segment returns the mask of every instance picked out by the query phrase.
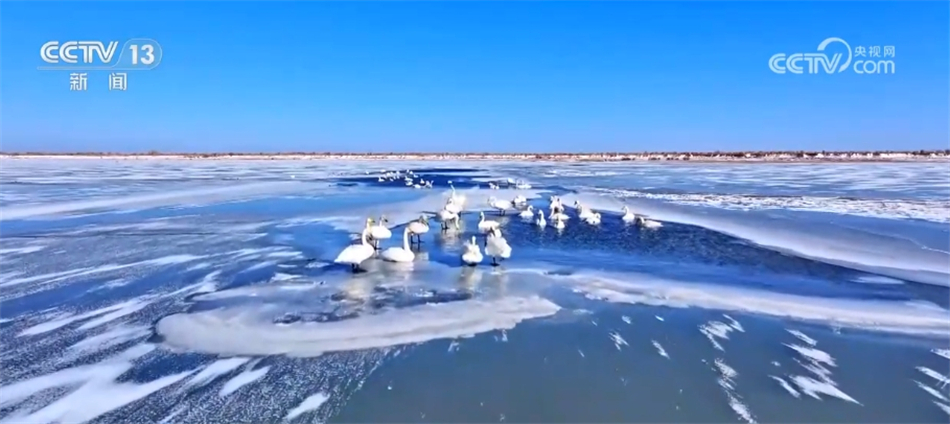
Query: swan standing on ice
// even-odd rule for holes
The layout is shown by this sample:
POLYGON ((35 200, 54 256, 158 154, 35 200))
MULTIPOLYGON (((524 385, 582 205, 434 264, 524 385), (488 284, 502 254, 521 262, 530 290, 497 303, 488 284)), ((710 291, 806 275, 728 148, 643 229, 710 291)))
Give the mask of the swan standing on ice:
POLYGON ((547 224, 543 213, 539 213, 538 216, 537 220, 535 221, 536 225, 540 228, 545 228, 547 224))
POLYGON ((534 214, 533 212, 533 208, 530 204, 526 209, 519 214, 520 217, 524 219, 529 219, 533 218, 534 214))
POLYGON ((463 253, 461 259, 465 264, 470 266, 474 266, 482 262, 483 258, 479 245, 477 244, 476 237, 472 236, 470 243, 465 244, 463 253))
POLYGON ((360 264, 371 257, 372 257, 376 250, 368 243, 367 238, 373 221, 372 218, 368 218, 365 226, 360 235, 360 243, 347 246, 344 250, 340 252, 334 262, 340 264, 350 264, 353 272, 358 271, 360 264))
POLYGON ((526 197, 522 195, 518 195, 513 199, 512 203, 515 205, 522 205, 526 203, 527 203, 527 201, 526 197))
POLYGON ((499 227, 500 225, 497 221, 487 220, 485 218, 484 212, 479 212, 480 216, 480 220, 478 224, 478 228, 480 232, 486 233, 490 231, 499 227))
POLYGON ((637 220, 637 216, 631 212, 629 208, 625 205, 622 207, 622 211, 625 214, 621 217, 623 221, 628 223, 633 222, 637 220))
POLYGON ((411 237, 415 236, 416 240, 416 244, 421 244, 421 234, 426 234, 429 230, 428 218, 424 215, 421 215, 419 219, 413 221, 408 224, 407 228, 410 232, 410 243, 412 243, 411 237))
POLYGON ((461 214, 463 208, 461 204, 457 203, 454 199, 450 198, 445 205, 444 209, 457 215, 461 214))
POLYGON ((636 218, 637 225, 643 228, 650 229, 656 229, 662 227, 662 225, 660 222, 648 219, 638 215, 636 218))
POLYGON ((585 219, 585 223, 586 222, 591 225, 599 225, 601 222, 601 215, 598 213, 594 212, 585 219))
POLYGON ((492 266, 498 266, 497 258, 506 259, 510 258, 512 249, 505 238, 503 237, 499 228, 494 228, 488 233, 485 251, 487 255, 492 257, 492 266))
POLYGON ((391 262, 413 262, 415 255, 410 248, 410 237, 411 233, 409 228, 407 226, 404 232, 403 243, 402 247, 390 247, 383 251, 380 256, 383 260, 391 262))
POLYGON ((379 249, 379 241, 391 238, 392 232, 383 224, 388 223, 388 219, 383 216, 380 216, 380 221, 370 228, 370 238, 373 240, 374 248, 379 249))
POLYGON ((448 210, 448 207, 439 212, 438 216, 441 224, 442 232, 448 230, 450 222, 454 222, 456 230, 460 230, 459 221, 459 217, 458 213, 448 210))
POLYGON ((496 199, 493 195, 488 200, 489 205, 493 208, 499 210, 500 214, 504 215, 507 209, 512 209, 513 205, 511 201, 501 200, 496 199))

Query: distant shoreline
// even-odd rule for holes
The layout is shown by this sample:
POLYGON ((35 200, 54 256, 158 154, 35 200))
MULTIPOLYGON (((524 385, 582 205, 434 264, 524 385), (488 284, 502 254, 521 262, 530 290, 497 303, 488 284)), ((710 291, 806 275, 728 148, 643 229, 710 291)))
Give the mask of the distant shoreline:
POLYGON ((371 160, 376 161, 399 160, 521 161, 556 162, 740 162, 767 163, 840 162, 929 162, 950 160, 950 149, 925 151, 863 151, 833 152, 786 151, 776 152, 705 152, 609 153, 517 153, 510 154, 494 153, 298 153, 164 153, 157 152, 120 154, 116 153, 0 153, 0 159, 53 159, 114 160, 371 160))

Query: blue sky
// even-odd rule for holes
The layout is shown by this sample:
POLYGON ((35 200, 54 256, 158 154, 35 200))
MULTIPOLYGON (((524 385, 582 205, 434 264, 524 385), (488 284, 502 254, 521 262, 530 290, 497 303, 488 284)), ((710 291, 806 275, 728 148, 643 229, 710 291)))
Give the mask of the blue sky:
POLYGON ((2 46, 2 150, 7 151, 374 151, 545 151, 937 149, 950 144, 950 40, 950 4, 944 2, 203 2, 4 2, 1 16, 2 46), (38 71, 40 46, 50 40, 126 40, 137 36, 159 40, 165 56, 157 69, 129 73, 128 92, 108 91, 106 71, 90 72, 87 92, 70 92, 68 71, 38 71), (778 75, 769 70, 768 59, 775 53, 812 53, 827 37, 840 37, 853 46, 895 46, 894 75, 859 75, 851 71, 830 75, 778 75))

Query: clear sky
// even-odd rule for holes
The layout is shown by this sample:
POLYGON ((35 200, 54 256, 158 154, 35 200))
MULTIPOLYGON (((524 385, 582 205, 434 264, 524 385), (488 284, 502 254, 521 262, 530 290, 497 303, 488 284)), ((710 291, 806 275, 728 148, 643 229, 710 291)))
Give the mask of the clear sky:
MULTIPOLYGON (((108 2, 3 2, 0 28, 2 39, 2 135, 0 145, 4 151, 332 151, 355 152, 444 151, 549 151, 942 149, 950 144, 950 40, 949 2, 452 2, 108 2), (165 56, 157 69, 129 73, 127 91, 108 91, 106 71, 89 72, 87 92, 69 91, 69 71, 41 71, 40 47, 48 41, 94 40, 123 42, 137 36, 160 41, 165 56), (827 37, 842 37, 851 47, 894 46, 895 74, 776 74, 769 69, 769 58, 776 53, 813 53, 827 37)), ((842 44, 832 44, 825 53, 846 52, 842 44)))

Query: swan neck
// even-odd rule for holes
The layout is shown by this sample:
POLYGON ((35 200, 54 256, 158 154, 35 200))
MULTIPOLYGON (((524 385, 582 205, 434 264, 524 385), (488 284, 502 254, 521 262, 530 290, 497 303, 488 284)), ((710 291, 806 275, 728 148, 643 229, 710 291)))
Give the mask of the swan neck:
POLYGON ((403 243, 403 249, 407 250, 408 251, 410 250, 409 243, 409 237, 410 233, 408 228, 408 226, 404 232, 403 243))

